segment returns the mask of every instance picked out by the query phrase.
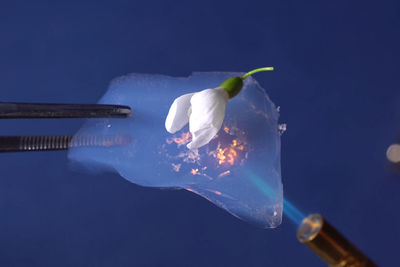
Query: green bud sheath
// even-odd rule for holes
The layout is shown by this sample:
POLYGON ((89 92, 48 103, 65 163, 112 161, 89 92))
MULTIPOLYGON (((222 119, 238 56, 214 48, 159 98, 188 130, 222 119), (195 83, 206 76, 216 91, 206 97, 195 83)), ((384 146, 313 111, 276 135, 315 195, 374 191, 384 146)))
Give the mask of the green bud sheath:
POLYGON ((232 77, 223 82, 219 87, 222 87, 228 94, 230 99, 231 98, 232 98, 238 94, 241 90, 243 86, 243 79, 242 81, 241 77, 232 77))
POLYGON ((233 77, 228 79, 222 83, 219 87, 223 88, 228 94, 230 99, 236 96, 241 90, 243 86, 243 80, 255 73, 263 71, 271 71, 275 69, 272 67, 265 67, 263 68, 259 68, 251 71, 247 73, 241 77, 233 77))

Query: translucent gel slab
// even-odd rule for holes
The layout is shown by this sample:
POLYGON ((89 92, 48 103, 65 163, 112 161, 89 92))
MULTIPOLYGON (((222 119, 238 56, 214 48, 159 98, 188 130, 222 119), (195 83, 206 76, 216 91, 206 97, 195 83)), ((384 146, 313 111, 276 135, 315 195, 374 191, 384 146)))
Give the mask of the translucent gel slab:
POLYGON ((280 134, 278 130, 278 111, 258 83, 251 77, 246 79, 242 91, 234 98, 229 100, 223 125, 217 136, 209 144, 194 151, 187 149, 186 144, 190 142, 191 136, 187 125, 180 131, 173 135, 165 130, 164 122, 170 106, 177 96, 210 88, 214 88, 230 77, 242 75, 239 73, 208 72, 210 73, 193 73, 189 78, 180 78, 156 75, 132 74, 115 79, 99 103, 129 105, 132 109, 132 117, 128 119, 103 119, 89 120, 77 134, 75 139, 82 135, 106 135, 129 136, 130 142, 117 146, 78 147, 70 149, 69 158, 90 167, 116 170, 121 176, 138 185, 154 187, 182 188, 200 195, 239 218, 265 228, 278 226, 281 222, 283 203, 283 195, 280 168, 280 134))

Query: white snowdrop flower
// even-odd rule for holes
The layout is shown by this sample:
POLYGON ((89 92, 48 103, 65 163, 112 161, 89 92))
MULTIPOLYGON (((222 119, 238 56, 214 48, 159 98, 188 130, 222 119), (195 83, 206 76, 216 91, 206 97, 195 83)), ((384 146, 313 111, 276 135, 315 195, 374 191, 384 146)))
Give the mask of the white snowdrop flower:
POLYGON ((181 129, 189 122, 189 130, 192 135, 192 141, 186 146, 190 149, 197 149, 207 144, 216 136, 222 125, 225 115, 226 105, 229 99, 237 95, 240 91, 243 85, 243 80, 254 73, 261 71, 273 70, 274 69, 270 67, 256 69, 250 72, 241 77, 233 77, 222 83, 219 87, 211 89, 206 89, 196 93, 185 94, 175 99, 170 108, 165 123, 165 127, 167 131, 173 134, 181 129))
POLYGON ((189 122, 189 129, 192 134, 192 141, 186 146, 190 149, 195 149, 207 144, 217 133, 221 127, 225 116, 225 108, 229 98, 228 93, 222 88, 217 88, 213 89, 206 89, 197 93, 187 94, 177 98, 173 103, 169 111, 167 118, 165 122, 165 126, 168 132, 174 133, 182 128, 189 122))

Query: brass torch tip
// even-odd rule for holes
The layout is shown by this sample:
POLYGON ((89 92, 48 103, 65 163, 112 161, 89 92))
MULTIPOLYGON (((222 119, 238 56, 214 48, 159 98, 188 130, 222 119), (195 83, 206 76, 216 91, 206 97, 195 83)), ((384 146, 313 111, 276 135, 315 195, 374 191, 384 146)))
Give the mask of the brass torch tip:
POLYGON ((327 263, 331 266, 350 267, 370 267, 377 266, 367 257, 348 241, 319 214, 312 214, 303 220, 297 231, 297 236, 298 240, 306 245, 315 253, 327 263))

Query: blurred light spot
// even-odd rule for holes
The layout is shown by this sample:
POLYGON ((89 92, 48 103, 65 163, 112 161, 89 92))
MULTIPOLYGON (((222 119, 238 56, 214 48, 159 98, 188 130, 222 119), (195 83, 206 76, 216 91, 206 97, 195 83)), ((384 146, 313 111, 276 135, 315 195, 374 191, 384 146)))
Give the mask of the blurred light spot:
POLYGON ((393 144, 388 148, 386 153, 387 159, 393 163, 400 163, 400 145, 398 144, 393 144))

